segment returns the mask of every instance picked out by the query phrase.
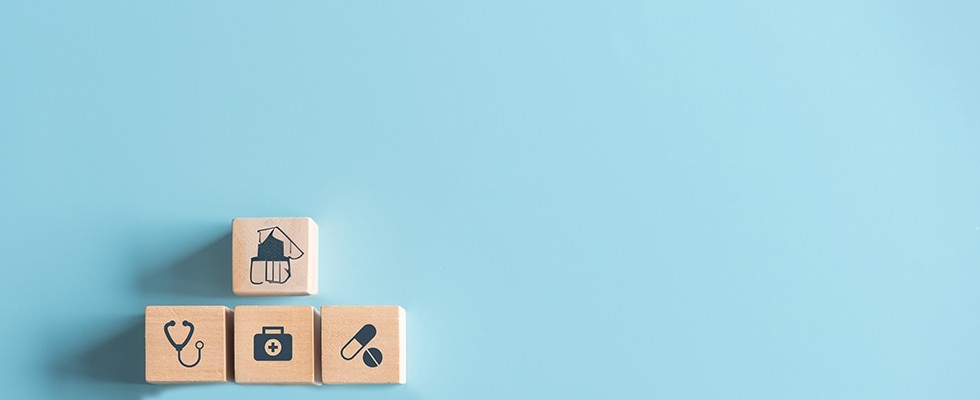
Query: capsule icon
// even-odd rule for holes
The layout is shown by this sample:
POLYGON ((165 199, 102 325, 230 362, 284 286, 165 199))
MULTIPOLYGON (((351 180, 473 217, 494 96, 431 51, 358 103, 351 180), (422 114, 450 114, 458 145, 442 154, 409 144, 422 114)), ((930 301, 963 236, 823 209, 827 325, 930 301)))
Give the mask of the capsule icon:
POLYGON ((377 331, 374 325, 370 324, 366 324, 343 346, 340 352, 343 359, 348 361, 354 359, 367 345, 376 335, 377 331), (357 345, 353 345, 356 341, 357 345))

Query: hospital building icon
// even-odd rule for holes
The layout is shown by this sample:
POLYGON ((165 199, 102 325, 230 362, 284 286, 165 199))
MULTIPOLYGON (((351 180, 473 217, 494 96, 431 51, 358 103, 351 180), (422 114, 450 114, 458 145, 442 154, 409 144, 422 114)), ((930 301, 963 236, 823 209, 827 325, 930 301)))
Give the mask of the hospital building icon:
POLYGON ((282 284, 288 281, 291 276, 291 268, 290 261, 300 259, 305 254, 288 235, 277 226, 257 230, 259 239, 256 256, 251 258, 250 279, 252 284, 259 285, 264 283, 277 284, 282 284))

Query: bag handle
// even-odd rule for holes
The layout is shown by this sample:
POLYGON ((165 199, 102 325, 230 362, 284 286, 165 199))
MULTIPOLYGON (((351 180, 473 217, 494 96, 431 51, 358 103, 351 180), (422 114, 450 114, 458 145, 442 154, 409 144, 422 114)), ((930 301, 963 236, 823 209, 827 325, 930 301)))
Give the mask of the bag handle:
POLYGON ((268 326, 270 327, 263 326, 262 329, 262 333, 263 335, 270 334, 284 334, 284 328, 281 326, 268 326))

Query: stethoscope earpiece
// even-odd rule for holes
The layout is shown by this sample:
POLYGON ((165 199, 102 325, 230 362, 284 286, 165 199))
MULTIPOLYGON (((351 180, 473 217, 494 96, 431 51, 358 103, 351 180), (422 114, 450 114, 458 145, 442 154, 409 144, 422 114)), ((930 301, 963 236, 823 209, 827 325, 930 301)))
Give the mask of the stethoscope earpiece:
POLYGON ((174 341, 169 331, 170 328, 176 325, 176 320, 172 320, 164 325, 164 332, 168 340, 178 353, 178 360, 181 365, 188 368, 194 367, 200 362, 202 350, 204 346, 203 342, 199 340, 195 343, 195 347, 198 351, 197 359, 194 363, 187 365, 189 364, 184 363, 181 357, 182 351, 190 340, 194 332, 194 328, 193 324, 186 320, 182 320, 182 325, 189 328, 189 331, 184 340, 179 344, 174 341))

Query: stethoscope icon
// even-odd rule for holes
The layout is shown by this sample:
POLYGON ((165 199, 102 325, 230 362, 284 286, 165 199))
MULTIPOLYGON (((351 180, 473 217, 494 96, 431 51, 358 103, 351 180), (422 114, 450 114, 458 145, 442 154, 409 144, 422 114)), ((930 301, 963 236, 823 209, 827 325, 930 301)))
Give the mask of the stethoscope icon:
POLYGON ((176 321, 172 320, 164 325, 164 332, 168 340, 178 353, 178 360, 181 365, 188 368, 196 366, 201 361, 201 353, 204 346, 203 342, 199 340, 195 343, 195 347, 198 350, 197 361, 189 365, 183 362, 181 356, 181 352, 190 340, 194 332, 194 325, 186 320, 182 321, 182 325, 188 327, 189 331, 184 340, 179 344, 174 341, 169 331, 170 328, 176 325, 176 321))

